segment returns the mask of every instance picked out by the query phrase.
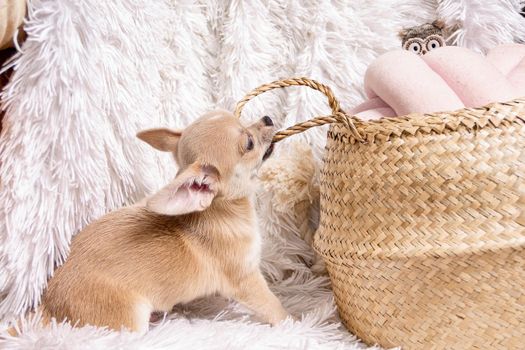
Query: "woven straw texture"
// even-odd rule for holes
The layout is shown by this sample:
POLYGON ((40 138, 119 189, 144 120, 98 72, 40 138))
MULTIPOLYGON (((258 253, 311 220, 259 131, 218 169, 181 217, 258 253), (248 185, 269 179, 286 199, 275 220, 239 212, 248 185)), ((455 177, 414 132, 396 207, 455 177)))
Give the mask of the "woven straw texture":
POLYGON ((333 123, 328 133, 324 165, 321 175, 321 209, 320 226, 314 240, 314 248, 325 258, 341 318, 349 330, 368 343, 377 343, 383 346, 401 346, 405 349, 456 349, 489 348, 524 349, 525 343, 525 176, 525 100, 521 99, 506 103, 496 103, 480 108, 428 115, 417 114, 364 123, 343 113, 329 88, 305 78, 298 78, 271 83, 255 90, 238 104, 237 116, 248 99, 272 88, 296 85, 307 85, 326 94, 333 112, 332 116, 320 117, 293 127, 278 134, 274 142, 317 125, 333 123))

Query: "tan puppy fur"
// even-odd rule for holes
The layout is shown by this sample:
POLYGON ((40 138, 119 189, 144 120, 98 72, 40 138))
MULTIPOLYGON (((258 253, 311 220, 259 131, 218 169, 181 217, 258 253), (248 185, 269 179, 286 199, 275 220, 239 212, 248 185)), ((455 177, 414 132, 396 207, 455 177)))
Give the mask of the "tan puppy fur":
POLYGON ((54 274, 43 297, 42 311, 46 320, 53 317, 60 321, 66 319, 80 325, 90 324, 120 330, 122 326, 135 331, 144 331, 148 329, 150 313, 154 311, 170 311, 174 305, 216 293, 234 299, 252 309, 261 319, 274 325, 287 317, 287 313, 277 298, 269 289, 259 267, 261 243, 251 197, 255 190, 253 178, 263 161, 263 157, 271 152, 271 140, 274 132, 273 123, 266 117, 246 128, 232 115, 225 111, 215 111, 202 117, 182 132, 165 129, 145 130, 136 136, 161 151, 172 152, 180 170, 172 182, 153 195, 136 204, 110 213, 92 223, 74 237, 68 259, 54 274))

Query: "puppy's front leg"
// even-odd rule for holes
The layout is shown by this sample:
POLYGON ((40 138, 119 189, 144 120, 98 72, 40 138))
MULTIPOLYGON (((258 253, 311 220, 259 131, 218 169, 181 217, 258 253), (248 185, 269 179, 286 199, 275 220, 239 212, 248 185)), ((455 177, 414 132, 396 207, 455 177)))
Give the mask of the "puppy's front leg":
POLYGON ((265 280, 260 271, 255 271, 241 280, 238 286, 234 292, 234 298, 239 302, 254 311, 257 315, 273 325, 276 325, 290 315, 288 313, 283 307, 279 300, 270 290, 265 280))

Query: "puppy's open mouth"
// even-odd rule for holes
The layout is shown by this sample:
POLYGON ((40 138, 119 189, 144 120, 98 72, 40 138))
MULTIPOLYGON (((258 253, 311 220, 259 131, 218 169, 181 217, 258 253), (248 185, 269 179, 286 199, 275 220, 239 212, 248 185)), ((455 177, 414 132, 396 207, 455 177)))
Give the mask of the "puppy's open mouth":
POLYGON ((263 161, 264 161, 270 157, 273 152, 274 146, 273 142, 267 149, 263 156, 263 161))

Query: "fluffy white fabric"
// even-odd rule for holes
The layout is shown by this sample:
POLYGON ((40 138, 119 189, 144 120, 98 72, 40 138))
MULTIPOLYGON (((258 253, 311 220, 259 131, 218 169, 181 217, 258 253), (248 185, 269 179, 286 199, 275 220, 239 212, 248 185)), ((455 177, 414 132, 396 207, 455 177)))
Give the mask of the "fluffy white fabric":
MULTIPOLYGON (((156 152, 135 138, 135 133, 144 128, 159 126, 182 127, 202 113, 214 107, 231 108, 247 91, 263 83, 290 76, 307 76, 331 85, 345 109, 363 101, 362 78, 367 66, 377 55, 400 46, 398 30, 442 17, 448 25, 461 25, 453 36, 455 43, 482 51, 500 42, 525 41, 524 19, 519 14, 519 0, 412 0, 332 2, 312 0, 212 1, 87 0, 29 1, 30 14, 25 28, 30 36, 13 62, 16 72, 4 92, 6 114, 0 141, 0 318, 7 319, 37 305, 48 276, 66 258, 71 237, 93 219, 111 210, 134 201, 165 184, 175 170, 169 156, 156 152)), ((271 195, 261 199, 262 223, 265 239, 263 267, 275 291, 294 315, 307 314, 302 322, 271 328, 242 320, 232 304, 220 315, 228 321, 211 321, 222 309, 221 299, 200 301, 144 336, 59 325, 48 331, 32 325, 20 338, 4 340, 5 348, 90 348, 160 348, 253 349, 281 348, 354 349, 356 342, 338 323, 327 277, 314 275, 302 261, 313 258, 310 248, 295 233, 296 229, 279 224, 267 209, 271 195)), ((282 127, 328 111, 323 96, 304 87, 264 95, 247 105, 243 118, 247 120, 270 114, 282 127)), ((325 127, 294 138, 310 141, 319 162, 325 139, 325 127)))

